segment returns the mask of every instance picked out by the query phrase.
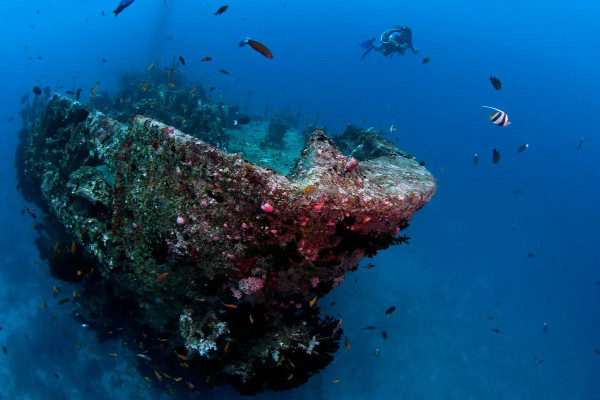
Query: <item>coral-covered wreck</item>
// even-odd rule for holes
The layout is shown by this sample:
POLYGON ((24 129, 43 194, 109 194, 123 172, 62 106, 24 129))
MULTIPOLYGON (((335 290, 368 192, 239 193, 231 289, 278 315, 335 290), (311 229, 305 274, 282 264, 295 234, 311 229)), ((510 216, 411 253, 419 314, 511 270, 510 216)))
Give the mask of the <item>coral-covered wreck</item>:
POLYGON ((415 212, 435 193, 435 181, 424 166, 372 132, 351 126, 342 134, 331 139, 318 129, 311 132, 292 172, 286 174, 226 152, 152 118, 137 115, 124 124, 92 108, 55 94, 41 111, 38 120, 28 115, 17 154, 19 185, 23 196, 44 210, 44 222, 38 225, 40 252, 50 263, 53 276, 83 286, 75 301, 79 317, 97 330, 119 329, 144 357, 137 359, 137 366, 153 377, 152 370, 165 371, 169 377, 181 377, 181 384, 165 378, 160 380, 174 390, 198 387, 198 382, 228 382, 246 394, 296 387, 330 362, 342 335, 341 322, 319 312, 319 299, 344 280, 344 273, 355 270, 360 260, 407 238, 400 233, 415 212), (353 147, 352 153, 344 155, 340 148, 353 147), (143 341, 143 350, 134 344, 143 341))

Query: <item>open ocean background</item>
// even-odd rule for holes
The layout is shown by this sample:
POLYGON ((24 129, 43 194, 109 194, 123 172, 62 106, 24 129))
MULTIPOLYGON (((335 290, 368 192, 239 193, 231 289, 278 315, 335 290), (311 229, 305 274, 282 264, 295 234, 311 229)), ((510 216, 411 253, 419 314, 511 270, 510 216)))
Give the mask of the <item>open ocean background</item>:
MULTIPOLYGON (((71 318, 71 303, 58 307, 51 287, 60 284, 45 273, 33 242, 36 236, 30 217, 20 214, 26 204, 16 189, 14 163, 21 97, 35 86, 83 87, 82 102, 98 80, 100 89, 115 92, 124 73, 143 69, 158 59, 163 67, 180 55, 187 60, 183 72, 229 102, 244 104, 251 89, 250 114, 263 115, 267 98, 271 115, 289 104, 293 112, 301 105, 305 118, 327 125, 329 133, 340 133, 346 122, 387 131, 393 122, 398 130, 388 136, 397 146, 423 160, 439 182, 433 200, 417 213, 407 231, 412 243, 387 249, 372 260, 376 267, 347 274, 345 282, 320 301, 328 314, 342 315, 351 350, 341 347, 333 363, 303 386, 291 391, 258 395, 257 399, 585 399, 600 399, 600 284, 600 179, 599 94, 600 4, 597 0, 563 1, 338 1, 295 0, 259 1, 138 0, 115 18, 112 12, 119 1, 16 1, 0 0, 1 153, 0 178, 0 343, 7 351, 0 354, 0 399, 168 399, 185 397, 151 389, 140 394, 147 386, 127 359, 107 356, 120 348, 116 341, 99 342, 71 318), (360 43, 397 24, 411 26, 418 55, 409 52, 390 61, 375 51, 362 60, 360 43), (492 125, 482 104, 506 110, 512 123, 504 129, 492 125), (275 55, 272 61, 237 43, 248 36, 266 44, 275 55), (489 82, 490 75, 500 78, 504 88, 497 92, 489 82), (500 150, 501 162, 492 165, 493 148, 500 150), (231 6, 223 15, 212 15, 223 3, 231 6), (387 318, 384 311, 394 304, 398 310, 387 318), (42 299, 48 299, 48 309, 37 310, 42 299), (527 142, 530 147, 518 155, 516 148, 527 142), (479 153, 479 165, 473 166, 473 153, 479 153), (360 330, 369 324, 379 327, 374 331, 360 330), (205 56, 212 56, 212 62, 199 62, 205 56)), ((198 399, 239 399, 231 387, 218 387, 198 399)))

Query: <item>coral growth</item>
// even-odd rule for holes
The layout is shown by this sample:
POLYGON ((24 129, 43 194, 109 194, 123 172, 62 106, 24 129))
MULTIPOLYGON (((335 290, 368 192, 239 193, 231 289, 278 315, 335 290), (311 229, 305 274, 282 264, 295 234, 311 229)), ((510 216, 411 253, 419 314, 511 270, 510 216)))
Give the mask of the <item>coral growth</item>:
MULTIPOLYGON (((316 300, 344 281, 345 272, 355 270, 360 259, 408 239, 400 234, 414 213, 435 193, 435 180, 417 161, 359 129, 363 148, 347 158, 323 131, 314 131, 291 174, 283 174, 227 153, 197 138, 206 136, 219 143, 226 139, 214 133, 222 127, 222 112, 209 105, 196 107, 188 121, 194 121, 194 137, 150 117, 136 116, 124 123, 56 94, 42 111, 37 126, 29 121, 22 131, 17 160, 19 183, 24 197, 38 205, 47 216, 39 245, 59 278, 84 284, 86 296, 78 297, 79 314, 99 329, 120 325, 128 336, 142 340, 157 369, 170 371, 169 375, 204 380, 214 385, 226 380, 245 394, 296 387, 330 362, 343 332, 338 321, 322 314, 316 300), (73 243, 74 253, 50 251, 56 241, 73 243), (141 336, 169 338, 167 342, 150 343, 141 336), (81 263, 83 273, 73 273, 70 260, 81 263), (184 368, 177 357, 186 359, 184 368)), ((163 87, 154 95, 173 109, 155 113, 185 129, 187 125, 173 117, 181 112, 175 102, 200 100, 163 87)), ((273 119, 269 131, 270 145, 278 145, 288 126, 273 119)), ((146 100, 138 99, 140 110, 153 110, 146 100)), ((351 133, 345 132, 339 143, 351 142, 351 133)), ((138 95, 123 93, 124 98, 137 99, 138 95)))

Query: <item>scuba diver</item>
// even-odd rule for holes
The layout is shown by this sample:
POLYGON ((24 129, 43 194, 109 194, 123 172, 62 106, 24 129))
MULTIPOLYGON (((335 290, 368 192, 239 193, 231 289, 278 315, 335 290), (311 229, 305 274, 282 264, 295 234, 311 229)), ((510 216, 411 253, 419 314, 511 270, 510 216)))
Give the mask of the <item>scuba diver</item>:
POLYGON ((412 33, 411 29, 405 26, 394 26, 394 27, 383 32, 380 37, 379 41, 374 38, 361 43, 361 46, 366 49, 361 58, 362 59, 366 57, 366 55, 374 49, 381 52, 385 56, 391 59, 394 53, 404 54, 407 49, 411 49, 415 55, 419 51, 412 42, 412 33))

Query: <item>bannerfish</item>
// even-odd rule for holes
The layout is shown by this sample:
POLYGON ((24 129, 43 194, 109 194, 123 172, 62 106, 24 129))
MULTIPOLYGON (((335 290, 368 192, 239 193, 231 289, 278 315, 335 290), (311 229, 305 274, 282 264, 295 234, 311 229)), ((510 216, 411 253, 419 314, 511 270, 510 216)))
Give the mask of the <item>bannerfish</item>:
POLYGON ((223 6, 222 6, 214 13, 215 17, 216 15, 220 15, 224 13, 228 8, 230 6, 225 5, 223 6))
POLYGON ((478 165, 478 155, 476 152, 474 155, 473 161, 473 165, 478 165))
POLYGON ((115 15, 115 17, 120 13, 126 8, 132 4, 135 0, 121 0, 121 1, 117 7, 113 12, 115 15))
POLYGON ((251 47, 256 51, 260 53, 266 57, 273 60, 273 56, 271 52, 266 46, 261 43, 256 41, 249 38, 245 39, 239 43, 239 47, 244 47, 247 43, 251 47))
POLYGON ((500 161, 500 153, 497 149, 493 149, 493 163, 496 164, 500 161))
POLYGON ((499 79, 495 77, 490 77, 490 81, 493 87, 497 90, 501 90, 502 85, 499 79))
POLYGON ((491 109, 497 111, 488 118, 496 125, 501 127, 508 126, 510 123, 507 114, 503 111, 493 107, 487 106, 482 106, 482 107, 491 109))
POLYGON ((521 153, 528 148, 529 145, 528 144, 524 144, 520 146, 519 146, 517 150, 518 153, 521 153))

